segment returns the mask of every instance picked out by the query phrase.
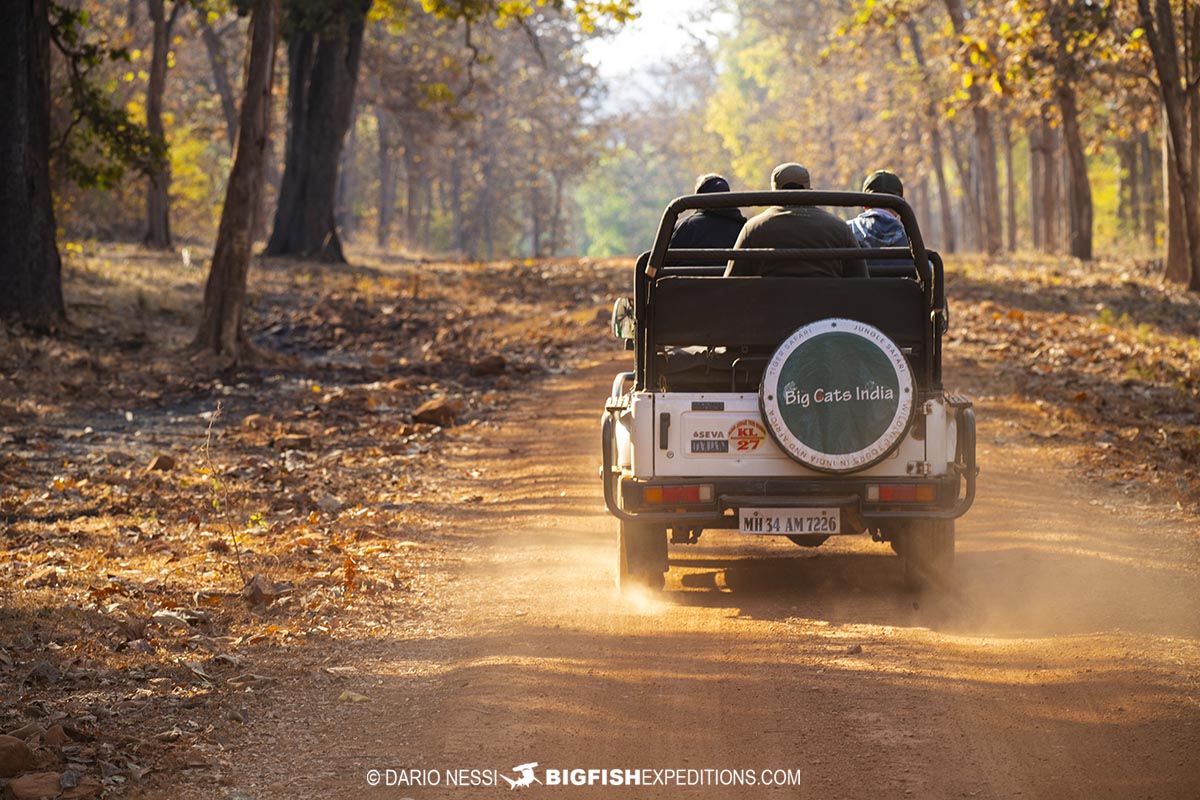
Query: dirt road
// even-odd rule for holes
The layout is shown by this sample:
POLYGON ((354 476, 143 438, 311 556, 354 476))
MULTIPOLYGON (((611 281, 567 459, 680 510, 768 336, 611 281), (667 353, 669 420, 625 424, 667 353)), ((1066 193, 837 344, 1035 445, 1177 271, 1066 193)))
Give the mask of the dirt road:
POLYGON ((1059 464, 1065 456, 1024 431, 1018 411, 985 403, 980 409, 980 493, 974 509, 960 522, 956 585, 944 595, 918 597, 902 590, 900 561, 885 546, 847 537, 810 552, 784 541, 746 542, 733 533, 706 533, 699 546, 673 547, 666 593, 658 598, 620 598, 614 590, 615 522, 604 510, 597 480, 599 411, 617 361, 553 380, 535 408, 516 409, 494 435, 460 447, 448 465, 486 500, 457 508, 451 524, 464 560, 446 576, 451 592, 439 620, 423 633, 400 632, 361 644, 353 683, 370 701, 285 709, 286 741, 238 755, 242 773, 229 781, 248 796, 446 798, 508 795, 509 785, 449 788, 446 770, 491 770, 515 780, 514 766, 535 761, 540 781, 549 769, 800 770, 800 786, 532 786, 528 796, 667 798, 789 797, 1200 798, 1200 546, 1196 534, 1162 510, 1073 482, 1059 464), (392 785, 387 770, 436 770, 441 786, 392 785))

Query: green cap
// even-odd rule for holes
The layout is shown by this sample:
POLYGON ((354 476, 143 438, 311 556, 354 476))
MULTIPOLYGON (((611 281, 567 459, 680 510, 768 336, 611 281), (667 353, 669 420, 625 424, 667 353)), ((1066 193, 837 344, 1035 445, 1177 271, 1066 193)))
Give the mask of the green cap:
POLYGON ((903 197, 903 184, 898 176, 888 170, 878 170, 869 175, 865 180, 862 187, 862 192, 877 193, 885 193, 903 197))

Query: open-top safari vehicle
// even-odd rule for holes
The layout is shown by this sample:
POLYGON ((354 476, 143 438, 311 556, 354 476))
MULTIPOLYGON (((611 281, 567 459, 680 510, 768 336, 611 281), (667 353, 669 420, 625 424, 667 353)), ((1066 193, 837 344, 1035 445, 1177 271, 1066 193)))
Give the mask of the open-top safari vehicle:
POLYGON ((941 258, 925 246, 912 209, 893 195, 797 190, 693 195, 672 200, 663 215, 652 250, 636 261, 634 298, 619 298, 613 313, 614 332, 635 354, 635 370, 616 375, 602 421, 603 478, 606 506, 620 521, 619 584, 661 588, 668 565, 668 544, 693 544, 704 529, 735 529, 746 535, 777 535, 813 547, 836 535, 866 535, 890 544, 903 559, 906 582, 915 589, 943 582, 954 562, 955 519, 969 510, 975 495, 975 422, 970 400, 942 389, 941 342, 947 321, 941 258), (910 244, 909 248, 705 250, 669 248, 676 218, 685 210, 766 205, 875 206, 898 212, 910 244), (858 257, 868 259, 870 278, 723 277, 726 261, 736 255, 776 261, 858 257))

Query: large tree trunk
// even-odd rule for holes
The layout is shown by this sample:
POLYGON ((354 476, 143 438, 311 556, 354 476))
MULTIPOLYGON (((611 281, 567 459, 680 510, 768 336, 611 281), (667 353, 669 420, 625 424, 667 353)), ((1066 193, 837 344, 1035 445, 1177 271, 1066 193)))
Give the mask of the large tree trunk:
POLYGON ((981 197, 982 217, 982 231, 986 252, 990 255, 997 255, 1003 250, 1001 207, 999 196, 998 175, 995 141, 990 112, 982 105, 982 97, 975 99, 978 104, 973 110, 973 117, 978 153, 977 172, 981 197))
MULTIPOLYGON (((336 22, 327 22, 320 30, 311 30, 303 19, 297 19, 289 48, 289 83, 288 132, 284 174, 272 233, 266 251, 268 255, 291 255, 344 263, 345 259, 335 223, 334 208, 339 164, 344 138, 350 125, 368 3, 355 0, 336 22)), ((289 14, 300 15, 296 3, 289 3, 289 14)))
POLYGON ((1042 213, 1039 223, 1041 231, 1042 252, 1054 253, 1059 251, 1059 228, 1060 208, 1059 193, 1058 142, 1055 129, 1051 128, 1047 108, 1041 110, 1040 127, 1040 134, 1044 143, 1044 154, 1041 184, 1037 189, 1041 198, 1040 204, 1042 213))
MULTIPOLYGON (((171 29, 182 6, 178 3, 174 5, 169 18, 165 12, 165 0, 147 0, 153 28, 152 51, 147 92, 147 132, 158 141, 165 141, 165 132, 162 117, 171 29)), ((146 246, 158 249, 168 249, 173 244, 170 229, 170 162, 167 156, 162 161, 152 166, 148 176, 148 187, 146 207, 147 217, 147 229, 144 239, 146 246)))
POLYGON ((1068 242, 1070 255, 1083 260, 1091 260, 1093 251, 1093 208, 1090 183, 1087 171, 1086 155, 1079 125, 1076 95, 1074 87, 1062 81, 1055 91, 1062 118, 1064 143, 1068 158, 1069 191, 1068 195, 1069 217, 1068 242))
POLYGON ((198 5, 196 10, 202 37, 210 63, 215 86, 222 105, 227 137, 231 150, 235 146, 237 130, 237 109, 232 85, 229 76, 227 58, 221 38, 208 22, 208 12, 206 6, 198 5))
POLYGON ((279 27, 280 0, 254 0, 250 25, 249 61, 234 159, 229 179, 212 262, 206 284, 200 326, 193 344, 193 349, 216 356, 223 364, 232 365, 244 359, 251 351, 243 326, 247 278, 251 253, 254 216, 262 186, 271 111, 271 92, 279 27))
POLYGON ((47 0, 8 0, 0 9, 0 106, 4 110, 0 117, 0 184, 0 295, 0 316, 17 319, 39 330, 54 331, 66 323, 61 281, 61 262, 56 243, 56 232, 49 173, 50 117, 50 36, 47 0))

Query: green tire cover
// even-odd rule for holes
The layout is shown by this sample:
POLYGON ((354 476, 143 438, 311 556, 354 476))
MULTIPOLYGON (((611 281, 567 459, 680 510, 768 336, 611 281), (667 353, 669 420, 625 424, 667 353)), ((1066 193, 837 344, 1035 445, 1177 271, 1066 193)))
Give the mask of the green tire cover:
POLYGON ((847 319, 827 319, 801 327, 776 349, 765 370, 760 392, 760 408, 769 433, 782 450, 799 463, 823 472, 846 473, 864 469, 884 459, 903 439, 912 418, 916 388, 908 362, 895 343, 875 327, 847 319))

